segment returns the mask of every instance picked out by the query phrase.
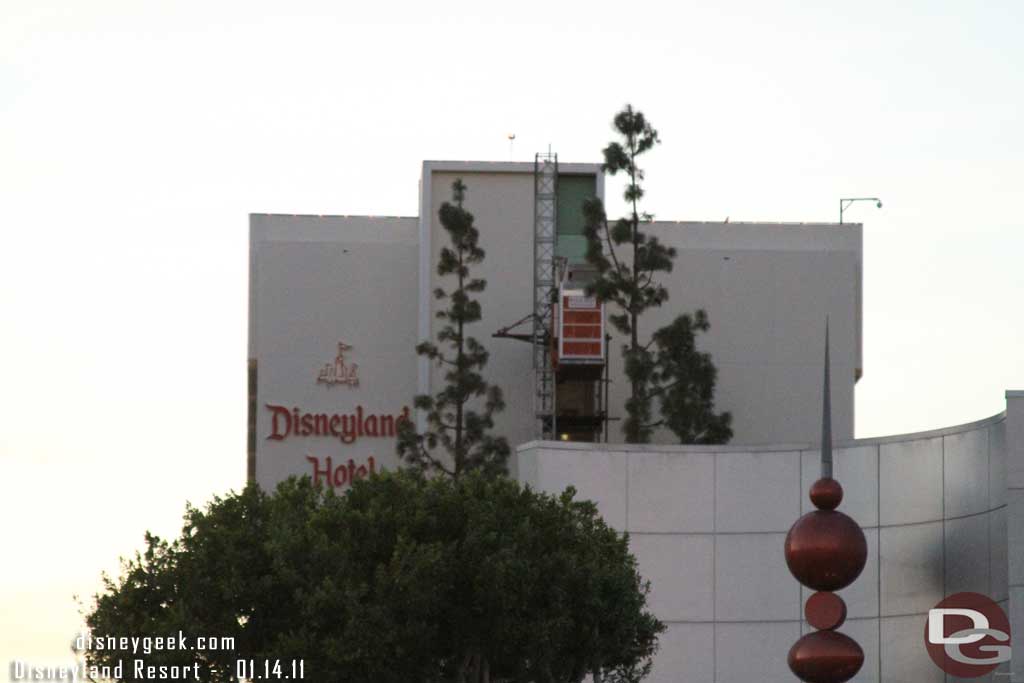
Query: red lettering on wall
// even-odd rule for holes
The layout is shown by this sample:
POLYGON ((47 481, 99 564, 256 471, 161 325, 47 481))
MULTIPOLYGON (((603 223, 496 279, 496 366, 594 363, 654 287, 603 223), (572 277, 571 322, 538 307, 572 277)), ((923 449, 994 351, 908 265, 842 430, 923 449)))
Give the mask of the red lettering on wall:
POLYGON ((361 437, 377 438, 388 437, 395 437, 402 423, 411 419, 411 412, 409 406, 404 406, 399 414, 366 414, 362 405, 357 406, 354 413, 346 414, 306 413, 297 407, 291 408, 273 404, 264 404, 271 413, 271 432, 266 438, 270 440, 280 441, 292 436, 309 436, 332 437, 339 439, 342 443, 349 444, 361 437))
POLYGON ((325 484, 333 488, 343 487, 349 485, 355 481, 376 473, 376 465, 374 456, 367 457, 366 464, 357 465, 352 458, 335 468, 331 456, 326 456, 321 467, 321 459, 316 456, 307 455, 306 459, 312 466, 312 476, 314 485, 325 484))
POLYGON ((273 440, 282 440, 290 434, 292 419, 289 410, 280 406, 272 405, 267 404, 267 408, 272 411, 272 432, 267 438, 273 440))
POLYGON ((356 437, 356 428, 355 424, 356 420, 355 416, 351 415, 342 416, 342 432, 341 439, 343 443, 352 443, 356 437))
POLYGON ((328 423, 328 416, 325 414, 318 414, 314 416, 314 433, 319 436, 329 434, 328 423))
POLYGON ((319 485, 321 482, 321 477, 323 477, 329 485, 334 486, 331 477, 331 458, 329 455, 326 459, 326 466, 322 470, 319 466, 319 458, 310 456, 306 456, 306 458, 313 466, 313 479, 314 485, 319 485))

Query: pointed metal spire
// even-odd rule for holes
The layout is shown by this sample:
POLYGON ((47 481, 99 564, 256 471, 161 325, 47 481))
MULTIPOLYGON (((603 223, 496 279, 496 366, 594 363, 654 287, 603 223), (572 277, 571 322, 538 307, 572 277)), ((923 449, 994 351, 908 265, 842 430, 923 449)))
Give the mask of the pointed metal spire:
POLYGON ((826 316, 824 368, 823 393, 822 424, 821 459, 821 478, 832 478, 833 465, 832 450, 830 383, 829 333, 829 325, 828 316, 826 316))

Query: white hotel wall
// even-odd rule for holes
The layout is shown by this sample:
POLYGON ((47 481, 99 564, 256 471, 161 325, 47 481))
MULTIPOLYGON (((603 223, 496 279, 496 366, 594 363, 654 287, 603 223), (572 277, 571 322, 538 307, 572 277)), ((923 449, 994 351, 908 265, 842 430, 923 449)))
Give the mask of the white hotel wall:
MULTIPOLYGON (((708 312, 711 328, 698 339, 700 349, 711 354, 719 375, 715 390, 716 408, 733 412, 733 444, 744 445, 811 441, 820 433, 821 350, 824 346, 824 321, 829 318, 833 388, 833 430, 837 440, 854 438, 854 397, 856 377, 863 368, 861 357, 862 225, 678 222, 651 223, 649 231, 678 250, 674 270, 660 278, 671 294, 669 304, 646 313, 640 325, 643 335, 671 321, 677 314, 703 308, 708 312)), ((620 347, 627 340, 617 335, 610 348, 611 377, 625 377, 620 347)), ((628 381, 614 381, 610 386, 610 406, 623 406, 628 395, 628 381)), ((652 442, 668 444, 678 441, 668 429, 659 429, 652 442)), ((611 425, 618 432, 621 423, 611 425)))
MULTIPOLYGON (((628 532, 643 575, 651 582, 650 606, 667 625, 650 681, 684 681, 688 683, 768 683, 795 680, 785 664, 788 651, 804 629, 801 607, 808 594, 789 573, 782 554, 785 534, 799 515, 812 509, 806 491, 820 473, 819 450, 799 445, 750 447, 640 446, 529 442, 518 449, 520 481, 552 493, 573 484, 581 497, 595 500, 608 523, 628 532)), ((853 585, 841 592, 849 608, 849 619, 842 629, 861 643, 867 658, 855 681, 923 683, 943 681, 943 676, 928 657, 922 640, 926 614, 944 595, 966 590, 990 594, 1007 608, 1007 418, 1003 414, 975 423, 930 432, 845 442, 835 449, 835 472, 846 493, 840 508, 864 527, 869 549, 867 568, 853 585)), ((1018 589, 1024 597, 1024 562, 1020 564, 1018 589)), ((1018 474, 1024 487, 1024 466, 1018 474)))

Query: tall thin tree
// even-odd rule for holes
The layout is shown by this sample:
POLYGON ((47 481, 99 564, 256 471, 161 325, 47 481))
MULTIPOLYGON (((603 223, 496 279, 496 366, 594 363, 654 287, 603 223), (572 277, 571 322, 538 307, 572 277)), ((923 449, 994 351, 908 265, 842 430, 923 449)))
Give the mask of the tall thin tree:
POLYGON ((437 342, 423 341, 417 347, 417 353, 444 367, 444 386, 435 395, 417 395, 413 404, 425 414, 427 428, 421 435, 412 423, 406 422, 399 427, 397 452, 408 464, 419 470, 443 473, 456 479, 470 471, 480 471, 487 475, 506 474, 510 448, 506 438, 492 435, 494 414, 505 408, 500 387, 488 385, 481 373, 488 360, 488 352, 478 340, 467 334, 467 326, 481 319, 481 304, 471 296, 486 290, 486 280, 472 276, 470 266, 480 264, 486 253, 479 245, 479 234, 472 214, 464 208, 466 187, 460 178, 453 183, 453 202, 443 202, 439 212, 439 219, 451 242, 441 249, 437 270, 438 276, 455 279, 454 288, 448 291, 441 287, 434 289, 434 298, 447 302, 447 307, 436 312, 436 318, 445 322, 436 335, 437 342))
POLYGON ((682 443, 725 443, 732 436, 730 413, 714 414, 713 394, 717 372, 708 355, 696 351, 694 335, 710 328, 706 312, 698 309, 693 317, 684 314, 643 341, 639 325, 641 317, 650 310, 661 306, 670 298, 667 288, 657 279, 658 274, 672 272, 676 251, 642 229, 654 217, 638 208, 644 193, 641 183, 645 175, 637 160, 660 142, 659 135, 643 114, 628 105, 614 117, 613 125, 620 138, 603 149, 603 170, 613 176, 622 171, 629 177, 623 194, 630 211, 610 225, 601 199, 593 198, 584 203, 587 260, 599 274, 588 290, 620 311, 608 317, 615 330, 629 337, 622 350, 625 373, 630 385, 623 430, 627 443, 649 443, 655 428, 664 425, 674 431, 682 443), (662 419, 655 420, 652 414, 653 400, 659 399, 662 419))
POLYGON ((603 170, 613 176, 623 171, 628 177, 623 196, 631 210, 610 225, 602 201, 598 198, 589 199, 584 205, 585 225, 584 233, 588 241, 586 259, 599 273, 589 289, 603 301, 616 305, 620 312, 609 316, 610 323, 629 340, 623 347, 625 371, 630 387, 623 430, 627 443, 645 443, 651 439, 651 386, 656 370, 650 342, 640 342, 639 319, 645 311, 662 305, 669 298, 666 288, 655 279, 658 272, 671 272, 676 251, 643 231, 642 226, 652 220, 652 216, 640 210, 639 203, 645 194, 641 185, 644 175, 637 159, 660 142, 658 134, 642 113, 627 105, 614 118, 613 125, 621 140, 612 141, 603 151, 603 170))

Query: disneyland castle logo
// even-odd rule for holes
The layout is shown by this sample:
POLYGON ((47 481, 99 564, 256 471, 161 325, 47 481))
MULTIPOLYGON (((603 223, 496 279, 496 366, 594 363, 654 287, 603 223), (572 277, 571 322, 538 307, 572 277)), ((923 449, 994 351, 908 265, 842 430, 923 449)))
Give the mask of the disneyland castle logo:
POLYGON ((331 386, 340 384, 355 387, 359 387, 358 364, 346 364, 345 353, 354 348, 340 340, 337 346, 337 354, 333 362, 325 364, 319 371, 316 382, 331 386))

